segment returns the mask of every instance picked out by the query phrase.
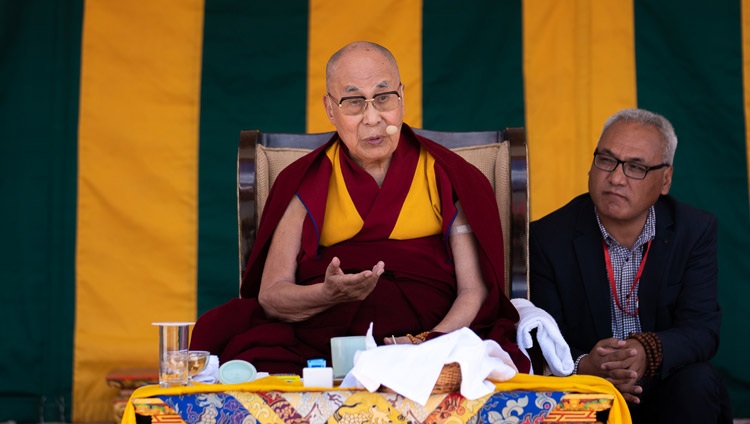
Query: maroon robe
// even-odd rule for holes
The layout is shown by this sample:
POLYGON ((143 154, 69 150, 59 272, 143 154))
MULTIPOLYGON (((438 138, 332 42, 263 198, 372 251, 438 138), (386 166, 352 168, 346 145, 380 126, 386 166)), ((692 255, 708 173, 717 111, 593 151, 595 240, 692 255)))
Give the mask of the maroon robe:
POLYGON ((486 178, 481 172, 445 147, 417 135, 405 124, 381 191, 372 179, 360 178, 364 172, 342 153, 342 166, 348 182, 359 180, 353 199, 364 220, 363 229, 352 239, 327 247, 318 246, 318 229, 322 225, 331 166, 324 150, 338 139, 336 135, 326 144, 290 165, 277 177, 265 209, 241 289, 241 297, 209 311, 200 317, 193 331, 190 349, 208 350, 219 355, 221 363, 233 359, 246 359, 261 371, 300 373, 308 358, 324 358, 330 362, 330 337, 364 334, 372 321, 376 341, 395 335, 415 334, 430 330, 442 320, 456 298, 456 283, 447 234, 455 217, 454 196, 460 201, 478 242, 482 274, 488 289, 488 296, 470 328, 483 338, 495 340, 509 353, 521 372, 529 371, 529 362, 515 345, 515 325, 518 313, 504 294, 504 265, 502 232, 493 192, 486 178), (289 202, 296 193, 309 211, 303 229, 301 252, 298 257, 297 284, 311 284, 321 282, 332 257, 339 256, 345 273, 371 269, 378 260, 384 260, 386 272, 380 277, 375 289, 365 300, 340 304, 299 323, 285 323, 267 318, 257 301, 260 279, 273 232, 289 202), (409 240, 387 239, 400 209, 393 204, 400 205, 409 189, 400 182, 411 180, 420 144, 435 157, 435 170, 443 208, 443 230, 441 235, 409 240))

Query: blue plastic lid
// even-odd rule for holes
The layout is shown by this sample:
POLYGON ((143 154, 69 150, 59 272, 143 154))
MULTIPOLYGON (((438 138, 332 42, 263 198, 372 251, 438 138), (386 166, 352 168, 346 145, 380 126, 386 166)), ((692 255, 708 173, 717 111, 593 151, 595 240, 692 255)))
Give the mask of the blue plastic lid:
POLYGON ((326 366, 326 360, 322 358, 316 358, 314 359, 309 359, 307 362, 307 367, 310 368, 325 368, 326 366))
POLYGON ((242 360, 231 360, 221 365, 219 369, 219 381, 223 384, 235 384, 253 381, 257 377, 257 372, 254 366, 249 362, 242 360))

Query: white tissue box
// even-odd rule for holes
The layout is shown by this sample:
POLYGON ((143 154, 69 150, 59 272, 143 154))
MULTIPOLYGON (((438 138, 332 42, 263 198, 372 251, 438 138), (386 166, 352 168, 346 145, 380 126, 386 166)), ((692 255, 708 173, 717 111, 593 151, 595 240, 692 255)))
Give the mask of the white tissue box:
POLYGON ((333 388, 333 370, 330 366, 325 368, 303 368, 303 385, 306 387, 314 387, 333 388))

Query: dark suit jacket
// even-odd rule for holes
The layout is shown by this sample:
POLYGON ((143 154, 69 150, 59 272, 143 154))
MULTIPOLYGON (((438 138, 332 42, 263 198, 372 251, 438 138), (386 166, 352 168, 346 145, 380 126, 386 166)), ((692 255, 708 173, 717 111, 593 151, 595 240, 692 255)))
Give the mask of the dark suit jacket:
MULTIPOLYGON (((656 232, 638 289, 642 332, 657 332, 663 346, 663 359, 660 377, 665 378, 678 368, 690 363, 709 360, 718 348, 721 317, 717 299, 717 222, 714 216, 679 202, 669 196, 663 196, 656 202, 656 232)), ((564 337, 569 344, 574 358, 589 352, 598 341, 612 336, 611 325, 610 294, 602 245, 602 236, 596 221, 594 204, 588 194, 582 194, 558 210, 530 224, 530 296, 533 303, 551 314, 556 320, 564 337)))

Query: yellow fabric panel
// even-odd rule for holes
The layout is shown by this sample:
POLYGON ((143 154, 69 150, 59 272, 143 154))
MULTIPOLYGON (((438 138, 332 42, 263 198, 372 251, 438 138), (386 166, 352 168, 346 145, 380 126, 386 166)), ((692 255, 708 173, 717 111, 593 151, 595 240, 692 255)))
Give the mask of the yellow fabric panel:
POLYGON ((746 161, 748 180, 748 186, 750 191, 750 0, 742 0, 741 6, 742 22, 743 76, 744 106, 746 125, 746 145, 747 163, 746 161))
POLYGON ((354 41, 370 41, 383 45, 393 53, 399 65, 402 82, 405 86, 405 122, 415 127, 422 127, 422 0, 366 0, 346 2, 333 2, 325 0, 309 0, 309 28, 307 102, 307 132, 313 133, 317 132, 332 131, 334 128, 326 116, 322 99, 326 95, 325 78, 325 65, 332 54, 345 45, 354 41))
POLYGON ((197 173, 199 98, 202 48, 203 0, 188 0, 177 3, 91 0, 85 1, 80 98, 78 200, 76 268, 76 314, 72 418, 74 422, 101 422, 111 420, 113 390, 106 385, 105 376, 113 368, 158 365, 158 333, 153 321, 194 321, 196 313, 197 233, 197 173))
POLYGON ((442 207, 434 170, 435 160, 425 149, 421 147, 419 161, 416 168, 409 193, 407 195, 396 223, 389 238, 401 240, 418 238, 441 233, 442 225, 442 207))
POLYGON ((587 174, 602 125, 608 116, 620 109, 637 106, 636 91, 633 10, 632 2, 615 0, 523 0, 523 35, 527 138, 529 143, 531 202, 531 219, 537 219, 560 207, 577 194, 587 191, 587 174))
POLYGON ((351 238, 360 231, 364 223, 357 210, 346 186, 340 164, 340 143, 335 143, 325 151, 332 164, 332 172, 329 185, 329 193, 326 203, 326 214, 321 231, 321 245, 329 246, 351 238))

